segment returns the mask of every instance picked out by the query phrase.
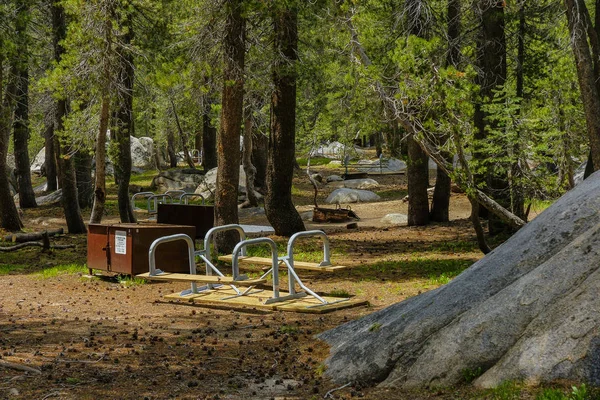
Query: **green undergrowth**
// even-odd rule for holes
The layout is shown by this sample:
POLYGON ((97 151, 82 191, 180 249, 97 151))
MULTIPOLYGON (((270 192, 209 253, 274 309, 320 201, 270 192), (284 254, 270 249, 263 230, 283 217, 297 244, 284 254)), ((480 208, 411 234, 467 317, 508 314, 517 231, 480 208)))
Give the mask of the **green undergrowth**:
POLYGON ((463 259, 425 259, 417 258, 412 260, 390 261, 381 261, 368 265, 357 267, 352 269, 352 273, 359 275, 366 281, 386 278, 391 279, 395 278, 400 279, 425 278, 431 281, 440 282, 434 284, 441 284, 446 283, 473 264, 474 260, 469 258, 463 259))
POLYGON ((8 264, 0 264, 0 275, 7 275, 13 273, 21 273, 29 269, 29 265, 19 264, 10 264, 6 263, 8 264))
POLYGON ((46 268, 36 273, 36 276, 42 279, 47 279, 55 277, 61 275, 69 274, 86 273, 87 269, 86 265, 76 264, 64 264, 48 268, 46 268))

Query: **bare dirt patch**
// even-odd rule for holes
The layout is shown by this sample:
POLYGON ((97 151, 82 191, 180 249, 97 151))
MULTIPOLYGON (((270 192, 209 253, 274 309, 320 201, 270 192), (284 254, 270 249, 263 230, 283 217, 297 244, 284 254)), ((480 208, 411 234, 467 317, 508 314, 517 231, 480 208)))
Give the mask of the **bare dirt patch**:
MULTIPOLYGON (((472 230, 466 218, 471 212, 463 195, 452 195, 451 222, 416 228, 384 226, 379 220, 387 213, 406 213, 406 204, 401 201, 406 189, 401 176, 379 177, 384 200, 376 203, 351 205, 361 218, 358 229, 348 230, 344 224, 317 225, 307 222, 307 228, 325 228, 330 234, 334 262, 355 267, 332 275, 300 272, 304 282, 320 293, 351 295, 370 301, 370 306, 344 310, 322 315, 271 312, 249 309, 225 309, 165 301, 162 296, 188 288, 186 284, 164 283, 139 283, 112 277, 84 277, 85 271, 43 278, 37 273, 52 266, 70 263, 85 264, 86 245, 84 236, 65 235, 51 240, 57 244, 76 243, 77 249, 44 253, 37 249, 27 249, 14 253, 0 253, 0 271, 12 271, 0 277, 0 362, 24 365, 40 370, 41 375, 0 367, 0 398, 79 399, 115 398, 134 399, 230 399, 263 398, 318 399, 339 386, 324 377, 327 346, 313 337, 320 332, 443 284, 480 257, 472 230)), ((349 386, 331 393, 336 398, 364 397, 373 399, 388 398, 456 398, 455 390, 403 393, 349 386)), ((24 211, 27 226, 31 231, 64 226, 60 209, 50 207, 24 211)), ((311 209, 312 189, 299 174, 295 187, 300 210, 311 209)), ((300 249, 307 254, 319 254, 320 242, 308 240, 300 249)), ((265 223, 264 216, 249 215, 240 219, 244 223, 265 223)), ((461 388, 459 397, 468 397, 471 389, 461 388)), ((286 239, 274 237, 282 245, 286 239)))

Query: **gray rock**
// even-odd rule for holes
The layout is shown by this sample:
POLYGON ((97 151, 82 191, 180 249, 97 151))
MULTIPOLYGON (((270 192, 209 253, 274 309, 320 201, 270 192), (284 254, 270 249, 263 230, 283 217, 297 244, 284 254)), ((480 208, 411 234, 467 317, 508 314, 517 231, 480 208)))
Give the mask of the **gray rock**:
POLYGON ((408 221, 408 219, 407 215, 398 213, 391 213, 393 214, 388 214, 381 219, 380 221, 385 224, 394 225, 407 225, 408 221))
POLYGON ((330 187, 355 189, 368 190, 375 189, 379 188, 379 183, 373 179, 367 178, 365 179, 353 179, 333 182, 329 184, 330 187))
POLYGON ((156 193, 163 193, 169 190, 183 190, 187 192, 193 193, 200 183, 204 181, 204 176, 201 170, 187 169, 179 169, 175 170, 163 171, 154 177, 150 189, 156 193))
MULTIPOLYGON (((214 198, 214 193, 216 189, 217 168, 213 168, 207 172, 204 178, 196 188, 194 193, 199 193, 203 195, 207 200, 214 198)), ((243 166, 240 166, 239 171, 238 189, 239 193, 245 195, 246 191, 246 175, 244 171, 243 166)), ((263 197, 259 192, 255 191, 255 194, 259 200, 263 197)))
POLYGON ((336 182, 345 180, 340 176, 338 175, 330 175, 326 178, 326 182, 330 183, 331 182, 336 182))
POLYGON ((53 204, 55 204, 61 201, 62 197, 62 189, 59 189, 49 194, 44 196, 36 197, 36 202, 38 206, 53 204))
POLYGON ((37 154, 31 162, 30 166, 30 170, 32 173, 41 174, 42 166, 44 165, 45 161, 45 147, 43 147, 37 154))
POLYGON ((300 216, 303 221, 312 221, 313 219, 314 212, 312 211, 305 211, 307 212, 300 213, 300 216))
POLYGON ((585 170, 587 166, 587 161, 586 161, 581 164, 578 167, 574 172, 574 184, 577 185, 581 183, 584 179, 585 170))
POLYGON ((380 196, 370 191, 344 188, 334 190, 327 198, 326 201, 329 204, 337 204, 363 202, 376 201, 380 199, 380 196))
POLYGON ((327 372, 337 382, 360 381, 379 382, 386 387, 452 386, 462 380, 464 371, 481 370, 484 374, 475 381, 478 386, 492 387, 507 379, 540 382, 561 379, 600 384, 600 333, 597 328, 600 323, 600 234, 600 174, 597 172, 561 198, 507 241, 446 285, 323 333, 319 337, 332 345, 327 372))
POLYGON ((153 163, 152 161, 153 139, 145 137, 143 141, 135 137, 131 136, 130 139, 130 143, 132 162, 132 167, 138 168, 143 170, 153 168, 153 163), (147 147, 149 144, 150 148, 147 147))
POLYGON ((364 164, 372 164, 368 167, 359 167, 358 170, 363 172, 372 173, 390 173, 401 172, 405 171, 407 167, 405 162, 401 160, 394 158, 389 158, 386 163, 384 160, 384 166, 381 168, 377 168, 380 164, 380 160, 360 160, 359 163, 364 164))

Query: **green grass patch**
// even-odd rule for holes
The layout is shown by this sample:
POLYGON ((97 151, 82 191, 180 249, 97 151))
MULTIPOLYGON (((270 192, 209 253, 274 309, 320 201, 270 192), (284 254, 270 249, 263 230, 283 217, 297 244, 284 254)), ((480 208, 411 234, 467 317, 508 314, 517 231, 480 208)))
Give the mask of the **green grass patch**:
POLYGON ((44 269, 35 275, 42 279, 47 279, 55 277, 61 275, 69 274, 86 273, 87 271, 87 266, 79 264, 63 264, 65 265, 60 265, 53 267, 44 269))
POLYGON ((521 398, 521 393, 522 389, 520 384, 510 381, 508 381, 503 383, 497 387, 491 390, 491 399, 496 400, 517 400, 521 398))
POLYGON ((291 325, 283 325, 279 328, 279 332, 283 334, 297 334, 299 331, 300 330, 296 327, 291 325))
POLYGON ((122 286, 126 288, 131 287, 143 285, 147 281, 141 278, 134 277, 127 275, 117 275, 117 280, 122 286))
POLYGON ((395 279, 408 279, 421 278, 428 279, 436 277, 441 277, 444 273, 448 279, 457 275, 473 264, 474 259, 429 259, 417 258, 412 260, 384 261, 380 261, 373 264, 357 267, 352 269, 352 273, 361 275, 363 280, 378 280, 382 278, 395 279))
POLYGON ((448 283, 463 271, 450 271, 448 272, 444 272, 439 275, 430 275, 429 277, 428 284, 430 285, 434 285, 439 286, 444 285, 448 283))
POLYGON ((332 297, 336 297, 345 298, 350 297, 350 295, 348 291, 344 289, 333 289, 328 295, 332 297))
POLYGON ((0 275, 6 275, 17 272, 21 272, 25 271, 29 268, 27 265, 19 264, 1 264, 0 267, 0 275))
MULTIPOLYGON (((324 157, 312 157, 311 156, 310 161, 311 166, 320 166, 329 164, 332 160, 328 158, 324 157)), ((297 161, 299 166, 304 167, 306 167, 308 163, 308 158, 298 158, 297 161)))

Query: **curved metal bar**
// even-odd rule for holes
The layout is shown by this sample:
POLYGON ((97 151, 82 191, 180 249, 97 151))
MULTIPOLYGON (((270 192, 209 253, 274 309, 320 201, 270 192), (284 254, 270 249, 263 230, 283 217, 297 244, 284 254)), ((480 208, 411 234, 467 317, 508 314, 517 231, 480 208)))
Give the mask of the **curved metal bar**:
POLYGON ((248 245, 267 244, 271 247, 272 257, 273 294, 273 298, 279 298, 279 282, 278 265, 279 263, 277 247, 276 243, 271 238, 256 238, 239 242, 235 247, 232 254, 232 269, 233 279, 236 280, 239 275, 239 257, 248 245))
MULTIPOLYGON (((211 228, 205 235, 204 244, 204 248, 205 254, 207 259, 210 259, 210 244, 214 234, 221 232, 232 230, 237 230, 240 236, 240 241, 246 240, 246 233, 240 225, 236 224, 229 224, 227 225, 219 226, 211 228)), ((246 254, 245 249, 242 255, 245 256, 246 254)))
POLYGON ((289 238, 287 249, 288 258, 293 266, 293 251, 294 245, 296 240, 301 237, 314 236, 320 236, 323 240, 323 260, 320 264, 320 266, 331 266, 330 257, 330 245, 329 240, 327 236, 323 231, 319 230, 314 230, 310 231, 305 231, 296 233, 289 238))
POLYGON ((148 197, 147 201, 148 205, 148 213, 156 213, 157 211, 157 207, 159 199, 161 199, 166 203, 170 202, 168 200, 170 199, 172 204, 173 200, 170 195, 166 194, 159 194, 148 197), (154 208, 151 207, 151 202, 153 199, 154 208))
POLYGON ((188 203, 188 199, 191 197, 200 197, 202 200, 202 205, 205 205, 205 198, 201 194, 195 193, 184 193, 180 195, 179 199, 179 203, 187 205, 188 203))
MULTIPOLYGON (((173 234, 175 235, 164 236, 153 241, 149 249, 149 275, 152 276, 162 273, 162 271, 156 268, 156 250, 160 244, 182 240, 187 243, 190 272, 191 275, 196 275, 196 269, 194 251, 194 242, 192 238, 184 234, 173 234)), ((191 293, 198 293, 195 281, 191 285, 191 293)))
POLYGON ((163 194, 171 196, 172 202, 173 204, 177 198, 180 204, 181 195, 182 195, 186 193, 184 190, 169 190, 163 194), (175 200, 174 198, 175 196, 175 200))
POLYGON ((138 197, 144 197, 144 198, 155 195, 153 192, 139 192, 134 194, 133 194, 131 198, 131 203, 134 209, 140 209, 135 206, 135 199, 138 197))

